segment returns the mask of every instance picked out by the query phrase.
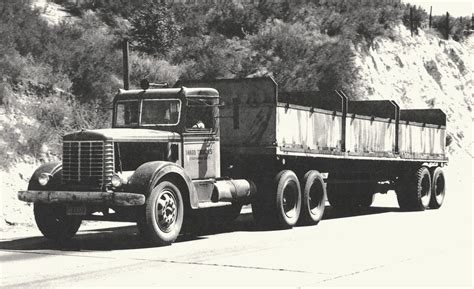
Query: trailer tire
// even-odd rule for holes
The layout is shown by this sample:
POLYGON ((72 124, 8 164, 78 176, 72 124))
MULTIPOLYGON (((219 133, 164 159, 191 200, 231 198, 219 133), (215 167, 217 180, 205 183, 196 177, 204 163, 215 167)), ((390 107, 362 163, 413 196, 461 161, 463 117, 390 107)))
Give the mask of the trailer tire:
POLYGON ((57 241, 64 241, 73 237, 77 232, 81 224, 82 220, 79 216, 70 216, 66 215, 66 207, 63 205, 52 205, 50 204, 34 203, 34 214, 36 223, 43 236, 49 239, 57 241))
POLYGON ((437 209, 441 207, 443 203, 445 196, 445 179, 443 170, 439 167, 437 167, 429 171, 431 171, 431 178, 432 182, 431 191, 431 198, 429 206, 432 209, 437 209))
POLYGON ((138 221, 138 227, 140 232, 152 245, 159 246, 169 245, 175 241, 181 230, 183 222, 184 205, 180 191, 176 185, 169 181, 163 181, 156 186, 151 192, 148 197, 144 209, 144 213, 138 221))
POLYGON ((427 209, 429 205, 431 197, 431 190, 432 184, 430 174, 428 168, 422 167, 417 170, 409 172, 408 174, 401 176, 397 183, 396 192, 397 198, 399 205, 402 210, 414 210, 421 211, 427 209))
POLYGON ((315 170, 311 170, 306 173, 303 178, 303 186, 301 212, 299 220, 299 224, 304 225, 315 225, 319 223, 323 216, 325 208, 326 197, 326 186, 322 176, 319 172, 315 170))
POLYGON ((301 193, 300 184, 296 175, 292 170, 283 170, 276 175, 271 182, 269 178, 260 185, 260 191, 252 204, 252 211, 255 220, 260 226, 281 229, 287 229, 292 227, 297 223, 301 209, 301 193))

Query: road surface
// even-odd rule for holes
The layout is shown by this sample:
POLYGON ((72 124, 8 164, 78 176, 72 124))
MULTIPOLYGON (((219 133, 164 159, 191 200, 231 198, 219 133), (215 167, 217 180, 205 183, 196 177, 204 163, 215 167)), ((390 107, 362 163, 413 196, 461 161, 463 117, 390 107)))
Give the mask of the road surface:
POLYGON ((133 224, 109 223, 100 223, 83 227, 77 236, 67 244, 59 245, 44 239, 34 230, 21 234, 3 234, 0 242, 1 286, 6 288, 21 287, 53 287, 154 286, 276 286, 401 286, 441 286, 447 288, 472 285, 472 215, 471 191, 468 187, 463 193, 456 191, 469 199, 449 196, 441 209, 422 212, 400 212, 393 191, 386 195, 377 195, 374 207, 367 211, 349 215, 339 215, 327 208, 325 219, 317 226, 295 228, 282 231, 259 231, 254 225, 248 209, 233 224, 201 237, 181 237, 171 246, 159 248, 147 247, 140 242, 133 224))

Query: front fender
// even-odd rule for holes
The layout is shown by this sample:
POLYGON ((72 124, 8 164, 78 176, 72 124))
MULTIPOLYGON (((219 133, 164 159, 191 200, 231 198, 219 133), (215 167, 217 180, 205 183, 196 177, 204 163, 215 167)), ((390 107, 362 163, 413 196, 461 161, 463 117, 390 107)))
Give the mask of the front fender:
POLYGON ((51 181, 47 185, 48 188, 51 188, 61 183, 61 179, 62 163, 60 162, 50 162, 42 165, 38 168, 35 171, 31 177, 29 182, 28 189, 29 190, 40 189, 40 188, 44 189, 46 187, 42 187, 38 182, 38 177, 43 173, 47 173, 52 175, 52 177, 51 181))
POLYGON ((154 161, 152 162, 148 162, 138 167, 128 181, 128 191, 136 193, 143 193, 147 198, 149 194, 158 183, 164 178, 168 176, 172 176, 180 178, 185 185, 189 194, 190 204, 192 208, 198 208, 198 201, 194 186, 192 183, 191 179, 186 173, 182 167, 172 162, 160 161, 154 161))

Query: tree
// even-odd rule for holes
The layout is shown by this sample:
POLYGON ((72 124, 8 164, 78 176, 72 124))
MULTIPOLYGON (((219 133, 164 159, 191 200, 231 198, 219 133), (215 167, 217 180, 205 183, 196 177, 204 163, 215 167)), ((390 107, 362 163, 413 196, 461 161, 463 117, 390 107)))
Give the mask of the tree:
POLYGON ((153 55, 165 54, 173 47, 175 40, 180 36, 181 26, 177 24, 171 11, 167 8, 158 3, 149 2, 133 13, 130 20, 132 26, 130 38, 132 45, 138 50, 153 55))

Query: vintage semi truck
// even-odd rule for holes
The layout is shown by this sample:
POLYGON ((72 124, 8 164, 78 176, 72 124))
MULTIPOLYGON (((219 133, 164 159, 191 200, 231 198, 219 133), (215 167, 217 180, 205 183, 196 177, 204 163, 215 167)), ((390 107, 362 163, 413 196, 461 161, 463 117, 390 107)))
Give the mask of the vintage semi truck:
POLYGON ((442 168, 448 161, 445 154, 446 116, 440 109, 404 110, 393 101, 352 101, 341 91, 326 93, 304 92, 292 93, 279 91, 277 83, 270 77, 245 79, 227 79, 204 81, 180 81, 172 88, 148 88, 120 91, 114 98, 112 128, 78 131, 64 136, 62 162, 44 164, 35 171, 26 190, 18 193, 19 200, 34 203, 34 215, 38 227, 46 238, 58 240, 73 237, 83 220, 111 220, 136 222, 139 232, 154 245, 170 245, 183 230, 192 229, 204 213, 208 218, 230 220, 238 216, 243 205, 250 204, 255 221, 260 225, 278 228, 290 228, 298 224, 316 224, 322 219, 327 199, 335 210, 353 210, 370 206, 375 193, 395 189, 400 207, 405 210, 437 209, 442 205, 445 194, 445 180, 442 168))

